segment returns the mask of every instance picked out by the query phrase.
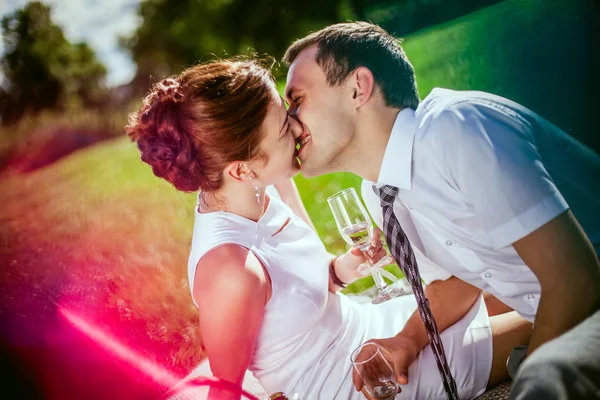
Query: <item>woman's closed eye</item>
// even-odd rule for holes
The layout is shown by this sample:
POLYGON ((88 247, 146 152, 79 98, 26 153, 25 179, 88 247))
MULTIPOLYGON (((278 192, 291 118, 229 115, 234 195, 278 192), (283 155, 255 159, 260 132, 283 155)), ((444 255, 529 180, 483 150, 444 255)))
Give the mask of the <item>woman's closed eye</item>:
POLYGON ((291 125, 288 120, 287 122, 286 120, 286 125, 282 131, 280 137, 280 139, 282 139, 286 137, 291 131, 291 125))

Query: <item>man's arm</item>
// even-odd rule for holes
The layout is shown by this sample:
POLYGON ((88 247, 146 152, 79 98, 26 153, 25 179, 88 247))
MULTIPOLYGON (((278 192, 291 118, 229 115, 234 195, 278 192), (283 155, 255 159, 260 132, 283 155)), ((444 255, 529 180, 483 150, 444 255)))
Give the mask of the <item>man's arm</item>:
MULTIPOLYGON (((480 294, 481 290, 455 277, 442 281, 434 281, 425 288, 425 294, 429 302, 431 310, 440 333, 457 322, 470 310, 480 294)), ((418 354, 429 342, 420 314, 417 309, 409 319, 402 331, 392 338, 387 339, 369 340, 377 343, 388 351, 389 361, 393 364, 398 384, 408 384, 408 368, 416 359, 418 354)), ((353 379, 356 389, 360 391, 362 387, 362 382, 354 370, 353 379)), ((360 356, 369 357, 368 353, 360 356)))
POLYGON ((537 277, 541 286, 541 296, 536 317, 533 334, 529 346, 529 354, 542 344, 565 332, 580 322, 600 307, 600 264, 591 244, 571 212, 568 210, 513 244, 516 251, 537 277))
POLYGON ((589 241, 570 211, 567 203, 550 175, 536 146, 535 127, 501 108, 488 107, 464 102, 441 112, 438 122, 445 129, 437 136, 440 154, 444 154, 449 177, 472 206, 474 212, 492 247, 501 249, 511 245, 539 280, 542 292, 529 351, 533 351, 543 343, 561 334, 581 321, 600 305, 600 269, 597 258, 589 241), (441 151, 452 143, 458 151, 451 153, 441 151))
MULTIPOLYGON (((424 291, 427 298, 438 329, 440 333, 460 320, 471 308, 481 293, 480 289, 454 276, 444 281, 435 281, 426 287, 424 291)), ((397 336, 401 336, 405 338, 410 338, 415 344, 419 352, 429 343, 424 325, 417 309, 412 315, 403 329, 397 336)))

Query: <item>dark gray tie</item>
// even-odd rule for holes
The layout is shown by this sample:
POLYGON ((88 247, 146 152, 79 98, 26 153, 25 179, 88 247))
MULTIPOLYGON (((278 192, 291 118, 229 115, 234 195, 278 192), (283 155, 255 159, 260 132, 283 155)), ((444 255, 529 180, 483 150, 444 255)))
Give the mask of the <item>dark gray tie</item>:
POLYGON ((433 354, 436 361, 445 391, 447 399, 455 400, 459 399, 458 391, 450 370, 439 333, 427 299, 424 293, 418 266, 412 248, 393 211, 393 205, 399 190, 393 186, 386 185, 378 189, 373 185, 373 189, 380 198, 380 203, 383 210, 383 227, 386 240, 391 253, 410 284, 416 298, 420 315, 424 324, 433 354))

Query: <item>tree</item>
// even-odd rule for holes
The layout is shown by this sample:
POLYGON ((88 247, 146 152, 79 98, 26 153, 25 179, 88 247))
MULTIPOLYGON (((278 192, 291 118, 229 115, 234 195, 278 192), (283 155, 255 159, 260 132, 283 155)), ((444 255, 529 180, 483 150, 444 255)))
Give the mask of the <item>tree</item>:
POLYGON ((176 73, 185 67, 210 58, 211 54, 220 57, 252 53, 267 54, 280 58, 289 44, 295 39, 311 31, 319 29, 328 24, 345 19, 344 10, 345 1, 327 1, 281 2, 273 0, 181 0, 174 2, 163 0, 143 0, 139 6, 138 13, 143 21, 133 35, 121 39, 122 46, 129 50, 138 66, 137 76, 143 80, 151 76, 158 79, 170 74, 176 73))
POLYGON ((32 2, 2 19, 2 28, 5 41, 5 51, 0 60, 4 76, 0 93, 0 113, 3 123, 14 122, 26 113, 36 113, 44 109, 62 109, 69 103, 81 103, 85 105, 96 105, 101 97, 106 70, 98 61, 92 49, 82 43, 73 45, 64 36, 62 29, 51 21, 50 7, 40 2, 32 2))

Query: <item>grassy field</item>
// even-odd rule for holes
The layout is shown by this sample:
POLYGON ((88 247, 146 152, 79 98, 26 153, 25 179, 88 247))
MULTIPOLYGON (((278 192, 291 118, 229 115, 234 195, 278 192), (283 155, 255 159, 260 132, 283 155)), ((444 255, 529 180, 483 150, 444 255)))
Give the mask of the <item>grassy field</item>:
MULTIPOLYGON (((0 179, 0 283, 0 334, 8 356, 17 356, 12 372, 21 367, 34 372, 26 390, 42 390, 51 398, 110 398, 119 389, 121 398, 146 398, 165 389, 177 378, 183 376, 203 358, 196 312, 189 295, 186 268, 192 224, 194 196, 181 194, 152 175, 150 168, 141 163, 136 149, 124 138, 117 138, 77 152, 48 167, 20 176, 6 176, 0 179), (65 320, 65 315, 75 315, 88 324, 71 329, 78 319, 65 320)), ((422 98, 436 85, 458 89, 480 89, 504 95, 535 109, 595 149, 598 139, 586 127, 591 126, 592 106, 586 102, 588 94, 598 89, 597 78, 587 57, 591 48, 591 6, 582 1, 511 0, 408 37, 404 46, 416 69, 422 98)), ((296 178, 302 197, 323 241, 335 253, 346 249, 336 230, 325 198, 348 186, 358 187, 361 180, 348 174, 336 174, 312 179, 296 178)), ((372 284, 369 277, 349 289, 357 292, 372 284)))

